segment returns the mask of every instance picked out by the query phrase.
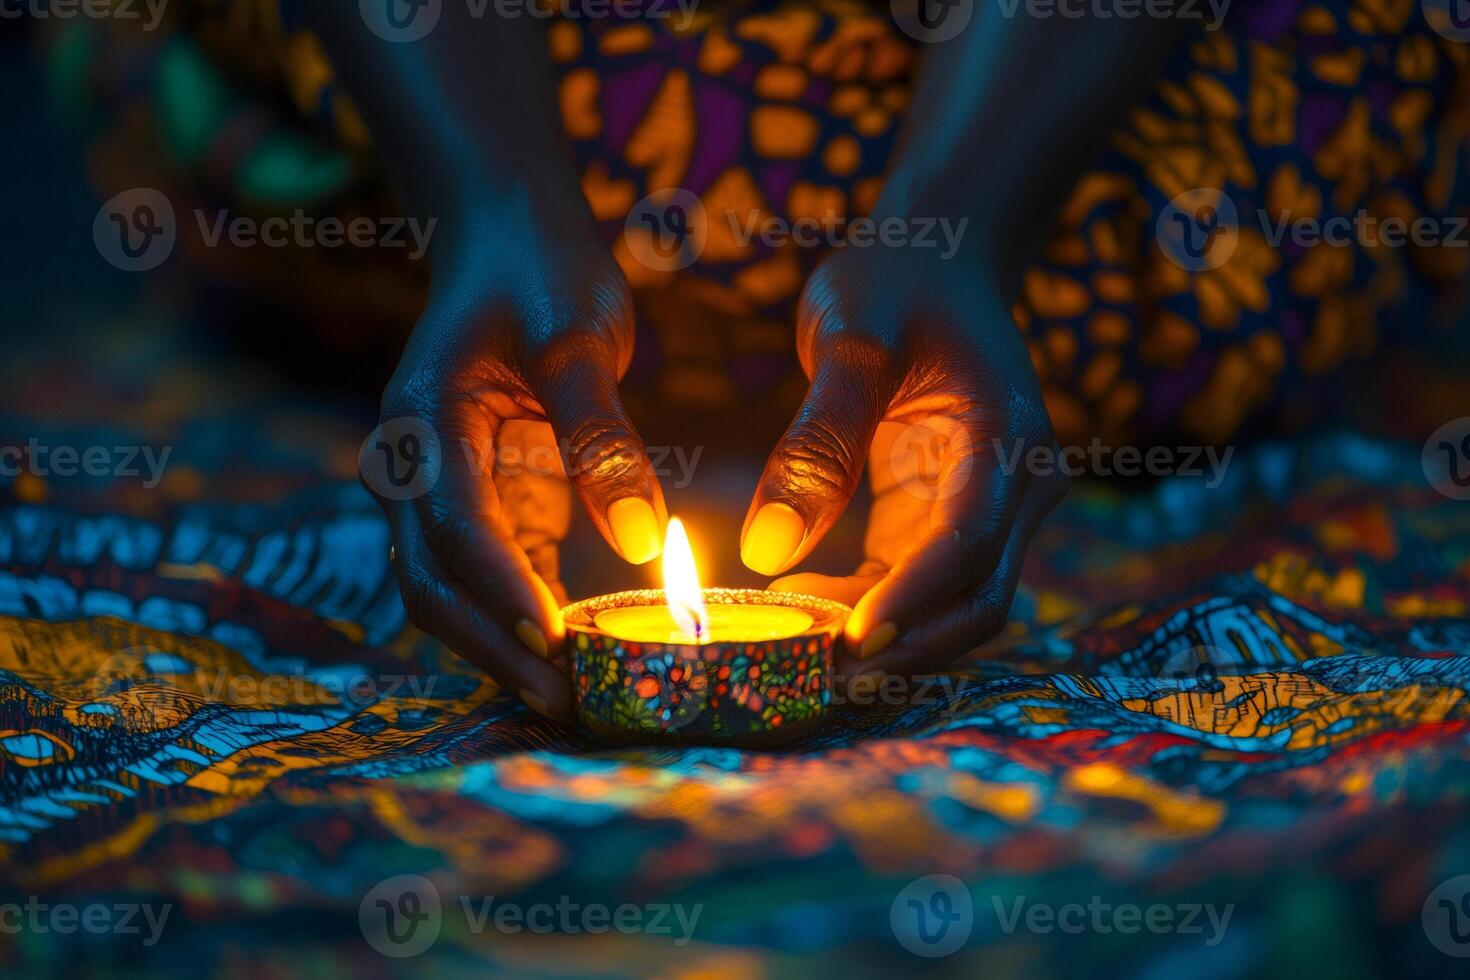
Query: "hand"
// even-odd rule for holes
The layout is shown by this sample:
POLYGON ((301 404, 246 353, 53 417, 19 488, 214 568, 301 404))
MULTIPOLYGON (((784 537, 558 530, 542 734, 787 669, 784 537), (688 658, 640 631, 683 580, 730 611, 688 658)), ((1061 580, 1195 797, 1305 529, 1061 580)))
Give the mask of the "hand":
POLYGON ((424 448, 424 487, 406 500, 373 476, 365 449, 364 478, 384 507, 392 527, 396 573, 410 621, 439 638, 542 714, 561 719, 571 717, 571 690, 559 652, 565 635, 558 607, 566 600, 559 582, 557 549, 569 526, 571 489, 575 489, 600 532, 625 560, 646 563, 660 552, 666 508, 650 462, 618 396, 617 383, 632 358, 633 322, 627 285, 610 255, 589 233, 551 239, 545 229, 572 226, 579 218, 527 207, 524 223, 495 221, 493 237, 447 248, 435 265, 436 287, 382 400, 382 424, 373 439, 391 447, 406 427, 434 434, 405 445, 437 445, 437 462, 424 448))
POLYGON ((811 383, 805 402, 766 465, 742 532, 742 559, 757 572, 775 576, 805 559, 845 509, 868 459, 874 498, 862 564, 850 578, 798 573, 774 581, 772 589, 817 594, 857 605, 846 628, 847 650, 839 664, 843 671, 908 674, 936 667, 973 649, 1002 629, 1028 543, 1039 522, 1065 492, 1066 478, 1055 471, 1036 477, 1014 466, 1015 448, 1056 447, 1034 369, 1001 292, 978 270, 986 265, 964 251, 945 262, 929 249, 876 247, 839 250, 818 268, 805 289, 798 317, 797 350, 811 383))

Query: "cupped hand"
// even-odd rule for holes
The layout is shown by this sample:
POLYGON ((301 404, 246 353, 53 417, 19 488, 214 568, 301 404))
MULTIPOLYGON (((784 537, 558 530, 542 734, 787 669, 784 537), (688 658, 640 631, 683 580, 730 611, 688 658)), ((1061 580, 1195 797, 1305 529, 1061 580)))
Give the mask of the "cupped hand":
POLYGON ((410 620, 480 667, 540 713, 563 720, 571 714, 571 693, 563 659, 558 547, 570 524, 573 488, 602 534, 623 559, 640 564, 658 556, 666 515, 663 497, 644 448, 620 400, 617 385, 632 356, 633 320, 626 282, 610 255, 590 234, 552 239, 543 230, 563 226, 555 216, 528 216, 521 235, 500 221, 493 236, 442 249, 429 303, 382 398, 381 424, 363 447, 363 479, 382 504, 391 523, 395 571, 410 620))
POLYGON ((947 261, 930 249, 876 246, 838 250, 817 269, 806 287, 798 315, 797 348, 810 382, 808 397, 766 464, 742 531, 742 559, 755 571, 775 576, 804 560, 844 511, 868 461, 874 499, 865 540, 865 560, 851 577, 793 573, 772 583, 772 589, 822 595, 855 605, 840 667, 845 674, 909 674, 932 669, 979 646, 1003 627, 1028 543, 1039 522, 1066 492, 1066 478, 1050 466, 1031 474, 1020 463, 1033 448, 1056 449, 1034 368, 999 287, 980 271, 986 265, 963 251, 947 261))

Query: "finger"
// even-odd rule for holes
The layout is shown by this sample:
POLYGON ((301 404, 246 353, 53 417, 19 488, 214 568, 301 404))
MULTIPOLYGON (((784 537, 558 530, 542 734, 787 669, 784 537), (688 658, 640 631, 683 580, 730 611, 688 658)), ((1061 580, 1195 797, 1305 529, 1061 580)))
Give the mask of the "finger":
POLYGON ((551 427, 547 422, 525 419, 510 419, 497 426, 495 441, 494 489, 499 498, 501 523, 513 534, 515 542, 526 555, 537 576, 546 584, 558 606, 566 606, 567 596, 560 579, 559 549, 572 524, 572 492, 551 427))
POLYGON ((919 535, 929 526, 934 503, 928 494, 909 492, 916 474, 924 486, 931 473, 937 475, 940 464, 928 459, 922 467, 915 462, 913 452, 902 447, 898 435, 908 433, 911 427, 903 422, 886 420, 878 426, 870 453, 868 475, 873 494, 863 540, 864 566, 857 571, 888 571, 905 555, 911 551, 919 535), (901 474, 905 482, 898 482, 901 474))
POLYGON ((805 558, 842 514, 858 485, 874 434, 894 392, 881 373, 853 360, 829 357, 819 365, 804 403, 768 461, 745 519, 741 541, 742 562, 763 575, 776 575, 805 558))
POLYGON ((440 411, 437 420, 442 457, 436 482, 412 502, 417 527, 438 565, 449 572, 502 628, 515 634, 525 647, 544 659, 556 657, 565 634, 557 601, 504 521, 493 475, 495 418, 468 400, 440 411))
POLYGON ((853 606, 875 584, 883 578, 884 572, 876 571, 871 573, 848 576, 831 576, 815 573, 799 573, 783 577, 771 583, 769 591, 785 592, 822 597, 853 606))
POLYGON ((639 565, 660 555, 667 513, 661 489, 644 446, 623 405, 617 387, 619 363, 608 341, 590 331, 563 338, 537 355, 528 380, 565 451, 567 473, 599 532, 625 560, 639 565))
POLYGON ((548 543, 526 549, 527 556, 539 577, 545 582, 552 595, 554 600, 559 607, 565 607, 570 601, 568 592, 560 578, 559 549, 557 545, 548 543))
POLYGON ((416 511, 405 503, 389 502, 386 507, 394 541, 394 569, 409 620, 421 629, 445 642, 457 654, 487 672, 502 689, 514 692, 534 711, 563 722, 572 718, 570 685, 563 671, 526 647, 519 639, 494 620, 480 614, 477 601, 457 578, 439 564, 425 541, 416 511))
POLYGON ((843 671, 852 674, 896 674, 906 676, 938 668, 980 647, 1004 627, 1030 541, 1036 529, 1055 501, 1042 494, 1030 494, 1021 505, 998 563, 990 577, 974 588, 949 600, 921 623, 906 629, 881 651, 864 656, 860 647, 849 643, 840 656, 843 671))
POLYGON ((950 422, 950 426, 933 426, 933 420, 926 420, 926 430, 946 430, 947 453, 938 464, 938 479, 921 484, 901 478, 891 493, 933 495, 927 531, 894 565, 890 573, 861 600, 846 627, 850 641, 872 647, 895 635, 894 624, 913 623, 949 599, 986 581, 999 564, 1021 501, 1033 492, 1047 496, 1056 492, 1048 486, 1033 485, 1027 472, 1003 467, 987 446, 976 422, 950 422))

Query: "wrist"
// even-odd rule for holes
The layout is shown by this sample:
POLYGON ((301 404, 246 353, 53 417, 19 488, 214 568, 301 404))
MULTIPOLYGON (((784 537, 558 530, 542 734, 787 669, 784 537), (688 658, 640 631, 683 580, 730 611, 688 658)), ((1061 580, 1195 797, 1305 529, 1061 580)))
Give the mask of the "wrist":
POLYGON ((473 262, 472 275, 485 276, 486 262, 503 263, 520 255, 553 254, 596 237, 596 226, 571 167, 559 174, 556 167, 549 166, 539 173, 483 174, 460 182, 437 198, 438 233, 428 256, 437 276, 460 267, 467 261, 473 262))
POLYGON ((930 176, 900 167, 889 176, 871 216, 877 222, 897 217, 912 226, 945 226, 962 229, 952 260, 990 280, 1001 295, 1012 299, 1019 288, 1021 276, 1040 254, 1050 222, 1049 210, 1046 217, 1033 217, 1016 195, 1003 193, 1001 188, 979 186, 973 175, 964 180, 939 174, 930 176))

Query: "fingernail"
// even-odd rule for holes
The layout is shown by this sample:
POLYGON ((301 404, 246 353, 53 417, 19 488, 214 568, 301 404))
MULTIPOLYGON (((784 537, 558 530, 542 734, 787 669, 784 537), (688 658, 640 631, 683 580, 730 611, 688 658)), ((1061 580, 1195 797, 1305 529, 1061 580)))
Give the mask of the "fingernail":
POLYGON ((784 570, 804 540, 806 529, 803 519, 792 506, 779 502, 768 502, 758 510, 742 542, 741 557, 746 566, 763 575, 774 575, 784 570))
POLYGON ((545 659, 549 648, 545 635, 539 627, 528 619, 522 619, 516 624, 515 632, 521 641, 539 657, 545 659))
POLYGON ((865 659, 874 655, 888 646, 896 636, 898 631, 896 625, 891 622, 886 622, 873 629, 862 642, 859 655, 861 659, 865 659))
POLYGON ((618 549, 625 559, 634 564, 642 564, 655 558, 661 551, 659 522, 656 513, 650 503, 638 497, 628 497, 612 502, 607 511, 607 517, 618 549))
POLYGON ((546 701, 535 693, 528 689, 521 689, 517 694, 523 702, 534 711, 544 717, 551 718, 549 708, 546 701))

